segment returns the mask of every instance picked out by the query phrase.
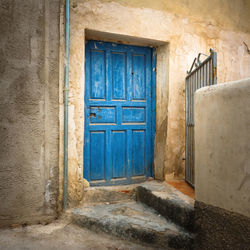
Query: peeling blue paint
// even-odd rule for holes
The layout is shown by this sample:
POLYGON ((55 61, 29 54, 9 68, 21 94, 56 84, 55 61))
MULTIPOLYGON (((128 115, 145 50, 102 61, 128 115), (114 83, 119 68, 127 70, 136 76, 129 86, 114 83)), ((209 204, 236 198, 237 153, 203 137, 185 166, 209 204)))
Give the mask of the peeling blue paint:
POLYGON ((155 68, 155 52, 152 48, 117 44, 104 42, 90 41, 86 45, 86 58, 85 71, 86 75, 85 90, 85 124, 84 147, 84 177, 89 181, 91 185, 104 185, 125 184, 137 182, 141 181, 152 175, 153 155, 153 147, 155 123, 155 74, 152 69, 155 68))

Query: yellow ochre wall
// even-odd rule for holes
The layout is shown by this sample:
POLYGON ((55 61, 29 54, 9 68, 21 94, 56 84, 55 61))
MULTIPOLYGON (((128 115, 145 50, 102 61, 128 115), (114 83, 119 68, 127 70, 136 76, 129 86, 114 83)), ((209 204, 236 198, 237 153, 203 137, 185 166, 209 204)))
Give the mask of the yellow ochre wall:
MULTIPOLYGON (((69 105, 69 198, 72 205, 77 203, 82 198, 84 182, 83 177, 83 142, 84 120, 84 60, 85 40, 92 37, 97 39, 104 40, 127 42, 134 44, 151 45, 157 47, 156 120, 155 158, 155 171, 157 179, 184 178, 185 136, 185 76, 193 61, 199 52, 209 54, 209 49, 213 48, 218 54, 218 82, 224 82, 250 77, 250 57, 243 42, 250 46, 250 1, 238 0, 154 0, 126 0, 70 0, 70 82, 69 105)), ((62 197, 63 144, 63 63, 61 59, 60 104, 60 200, 62 197)), ((61 58, 63 58, 64 44, 64 11, 62 7, 61 18, 61 58)))

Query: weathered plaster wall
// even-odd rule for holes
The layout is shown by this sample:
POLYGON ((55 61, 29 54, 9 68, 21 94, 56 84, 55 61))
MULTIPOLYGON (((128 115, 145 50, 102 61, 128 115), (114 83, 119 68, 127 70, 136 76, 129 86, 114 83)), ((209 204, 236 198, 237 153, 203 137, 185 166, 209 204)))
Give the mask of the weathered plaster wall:
POLYGON ((195 249, 248 249, 250 236, 250 77, 248 79, 207 87, 197 91, 195 95, 195 189, 196 196, 195 207, 195 225, 197 236, 195 242, 195 249))
POLYGON ((250 1, 228 0, 212 0, 208 1, 200 0, 177 0, 173 1, 169 0, 156 0, 158 1, 146 0, 102 0, 100 1, 108 3, 112 2, 116 2, 124 6, 132 7, 137 8, 146 8, 156 10, 165 11, 179 15, 190 17, 197 19, 201 22, 209 23, 212 22, 217 25, 223 28, 229 28, 238 31, 249 32, 250 30, 249 24, 250 20, 249 11, 250 5, 250 1))
MULTIPOLYGON (((154 44, 160 44, 167 47, 167 53, 168 61, 166 65, 166 75, 157 76, 156 139, 155 161, 157 178, 182 178, 184 174, 184 117, 185 100, 184 95, 184 81, 187 71, 191 65, 194 58, 200 52, 208 53, 210 46, 218 52, 218 82, 243 78, 250 75, 250 55, 246 52, 243 41, 250 45, 249 15, 250 5, 245 1, 228 0, 214 1, 185 0, 167 1, 131 0, 127 1, 119 0, 114 1, 108 0, 72 0, 70 14, 70 130, 69 139, 70 143, 69 156, 69 195, 72 202, 81 199, 83 183, 82 179, 83 165, 84 93, 84 63, 85 33, 86 29, 115 34, 112 37, 125 36, 140 42, 148 41, 154 44)), ((60 159, 62 159, 63 153, 61 146, 60 159)), ((59 134, 63 133, 62 126, 59 134)), ((62 163, 59 167, 62 171, 62 163)))
POLYGON ((157 47, 156 51, 157 55, 157 65, 156 70, 157 68, 156 81, 157 85, 156 90, 156 105, 157 109, 156 116, 156 126, 155 143, 154 166, 154 175, 156 179, 160 180, 164 180, 165 176, 165 152, 167 140, 168 115, 169 86, 169 45, 162 45, 157 47))
POLYGON ((59 0, 50 0, 38 1, 28 0, 24 1, 2 0, 0 4, 0 83, 1 87, 0 96, 0 135, 1 139, 0 154, 0 226, 6 226, 12 224, 32 223, 51 219, 56 216, 58 188, 58 110, 58 77, 59 21, 59 0))
POLYGON ((196 200, 211 205, 242 214, 242 215, 250 217, 250 120, 250 78, 247 79, 204 88, 197 91, 195 95, 195 174, 196 200))

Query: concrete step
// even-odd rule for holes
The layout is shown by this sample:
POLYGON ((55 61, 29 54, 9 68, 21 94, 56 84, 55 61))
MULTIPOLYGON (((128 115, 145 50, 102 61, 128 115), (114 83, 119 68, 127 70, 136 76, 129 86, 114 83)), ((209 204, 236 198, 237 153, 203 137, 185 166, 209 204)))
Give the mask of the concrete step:
POLYGON ((183 194, 174 188, 164 182, 150 181, 151 182, 146 182, 136 187, 136 199, 141 202, 153 208, 160 214, 166 218, 172 221, 178 225, 192 232, 194 225, 194 200, 191 198, 183 194))
POLYGON ((89 187, 84 190, 84 197, 81 203, 82 205, 103 203, 110 204, 128 201, 135 200, 136 195, 135 193, 135 189, 137 185, 136 184, 134 185, 123 185, 117 186, 97 187, 89 187))
POLYGON ((143 204, 135 201, 113 204, 97 204, 93 206, 85 206, 71 210, 73 221, 77 224, 97 232, 102 231, 119 237, 125 239, 142 242, 144 244, 149 244, 157 249, 192 249, 193 239, 193 235, 180 228, 180 227, 169 221, 160 215, 154 210, 143 204))

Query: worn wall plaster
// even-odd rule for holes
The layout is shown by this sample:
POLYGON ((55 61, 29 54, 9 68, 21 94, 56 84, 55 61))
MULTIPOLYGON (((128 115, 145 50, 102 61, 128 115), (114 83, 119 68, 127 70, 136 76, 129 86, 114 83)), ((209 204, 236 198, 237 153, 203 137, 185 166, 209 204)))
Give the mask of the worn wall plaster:
POLYGON ((0 4, 0 75, 0 83, 1 87, 0 96, 0 133, 1 137, 0 156, 0 227, 14 224, 35 223, 53 219, 57 216, 58 176, 58 109, 58 68, 59 62, 58 58, 59 22, 59 0, 29 1, 16 1, 2 0, 0 4))
MULTIPOLYGON (((155 157, 156 175, 159 179, 172 177, 183 178, 184 174, 184 141, 185 117, 184 113, 185 103, 184 87, 186 72, 199 52, 209 53, 211 47, 218 51, 218 82, 238 79, 249 76, 250 72, 249 66, 250 58, 244 48, 243 41, 250 44, 250 39, 247 10, 249 10, 249 4, 244 1, 182 1, 139 1, 81 0, 71 1, 70 20, 70 126, 69 139, 70 143, 69 154, 69 193, 70 201, 74 203, 82 197, 83 150, 84 106, 84 63, 85 33, 86 29, 115 34, 145 41, 151 41, 156 44, 166 44, 167 52, 162 54, 162 60, 166 60, 166 65, 162 64, 166 69, 165 74, 157 74, 156 140, 155 157)), ((61 146, 60 156, 62 159, 63 153, 61 146)), ((62 161, 60 161, 60 169, 62 169, 62 161)), ((60 134, 64 133, 61 126, 60 134)), ((163 46, 158 51, 164 50, 163 46)))

